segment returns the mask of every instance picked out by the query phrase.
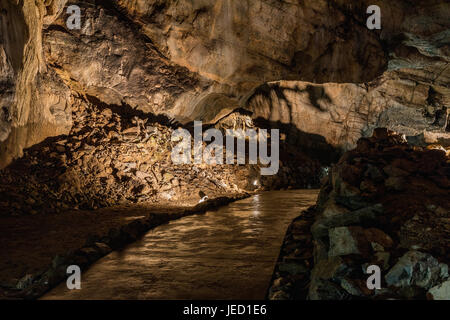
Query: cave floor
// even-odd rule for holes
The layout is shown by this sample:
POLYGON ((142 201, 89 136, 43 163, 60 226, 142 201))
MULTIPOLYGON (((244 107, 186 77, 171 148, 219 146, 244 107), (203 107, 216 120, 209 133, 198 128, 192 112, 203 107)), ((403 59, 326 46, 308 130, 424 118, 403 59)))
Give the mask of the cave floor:
POLYGON ((161 202, 153 204, 125 205, 95 210, 71 210, 55 214, 47 213, 25 216, 0 217, 0 246, 1 250, 0 269, 0 287, 14 287, 19 280, 28 274, 33 275, 38 274, 46 270, 56 255, 62 255, 72 250, 76 250, 82 247, 91 236, 106 236, 111 229, 119 229, 135 220, 141 219, 150 215, 166 216, 168 220, 179 218, 185 211, 194 209, 198 201, 182 201, 161 202))
POLYGON ((115 300, 128 299, 238 299, 243 300, 264 299, 280 250, 287 227, 294 217, 315 203, 319 190, 289 190, 263 192, 221 207, 214 211, 208 211, 204 214, 187 216, 157 227, 149 231, 142 238, 120 250, 114 251, 96 262, 81 275, 81 290, 68 290, 66 283, 62 283, 45 295, 42 299, 111 299, 115 300))

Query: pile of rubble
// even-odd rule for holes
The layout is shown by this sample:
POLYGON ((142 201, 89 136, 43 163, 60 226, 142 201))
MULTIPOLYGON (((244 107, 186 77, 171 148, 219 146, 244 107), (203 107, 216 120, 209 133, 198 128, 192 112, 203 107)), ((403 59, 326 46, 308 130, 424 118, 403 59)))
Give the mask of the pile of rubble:
POLYGON ((4 214, 13 214, 47 212, 57 212, 68 209, 91 209, 128 203, 171 201, 198 201, 205 196, 213 197, 224 194, 245 192, 257 189, 272 189, 313 185, 317 180, 320 164, 302 155, 291 157, 288 152, 296 152, 282 147, 281 153, 284 157, 295 161, 281 163, 278 174, 271 177, 260 177, 258 165, 218 165, 196 164, 174 165, 171 159, 171 151, 175 143, 170 140, 174 127, 167 119, 165 123, 160 119, 134 110, 126 110, 126 106, 101 106, 81 96, 76 98, 73 107, 73 126, 69 135, 51 138, 24 151, 24 156, 0 172, 0 211, 4 214))
POLYGON ((438 146, 419 147, 408 145, 403 137, 380 127, 371 138, 363 138, 358 141, 357 148, 344 154, 325 180, 313 214, 305 213, 293 222, 288 232, 269 293, 270 299, 302 299, 306 298, 318 300, 369 299, 450 299, 450 282, 448 270, 450 259, 450 151, 438 146), (373 271, 368 272, 368 266, 379 266, 381 289, 369 288, 367 282, 373 271))

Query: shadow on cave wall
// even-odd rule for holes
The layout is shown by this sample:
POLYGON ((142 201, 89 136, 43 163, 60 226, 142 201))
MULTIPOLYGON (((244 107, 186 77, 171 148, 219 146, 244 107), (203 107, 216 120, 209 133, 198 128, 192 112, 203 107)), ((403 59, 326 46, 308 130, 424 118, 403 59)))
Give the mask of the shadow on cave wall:
MULTIPOLYGON (((67 141, 72 142, 80 141, 81 145, 78 151, 83 149, 86 145, 98 147, 103 144, 98 133, 90 134, 82 141, 73 138, 77 136, 83 136, 87 133, 94 132, 97 126, 84 126, 81 131, 71 132, 67 135, 62 135, 50 137, 24 150, 24 156, 14 160, 6 167, 0 170, 0 215, 8 215, 13 212, 29 213, 33 211, 45 211, 51 213, 58 212, 57 203, 69 205, 75 201, 81 209, 91 209, 93 201, 100 203, 102 207, 110 205, 99 198, 90 197, 89 184, 78 193, 74 195, 65 192, 60 194, 54 190, 59 190, 62 182, 58 179, 68 170, 66 160, 74 161, 74 155, 64 146, 67 141), (30 203, 30 192, 39 189, 35 186, 43 186, 39 192, 49 201, 42 203, 30 203), (57 151, 58 145, 66 149, 63 151, 57 151), (13 202, 12 206, 6 204, 13 202)), ((104 109, 109 109, 120 116, 122 130, 136 126, 133 120, 136 116, 147 121, 147 125, 159 123, 169 127, 175 128, 178 124, 166 116, 149 113, 134 109, 128 105, 112 105, 104 103, 93 96, 86 96, 86 100, 101 113, 104 109)), ((115 131, 116 127, 101 126, 107 135, 110 131, 115 131)), ((110 143, 115 143, 113 137, 110 143)), ((73 117, 77 116, 74 112, 73 117)))
POLYGON ((309 133, 299 130, 295 125, 283 123, 279 121, 273 122, 259 117, 254 120, 255 125, 260 128, 279 129, 281 134, 286 134, 286 143, 301 152, 307 155, 311 158, 320 162, 324 166, 328 166, 333 163, 337 162, 343 151, 329 144, 323 136, 316 134, 309 133))
POLYGON ((286 92, 292 92, 297 94, 302 93, 306 93, 311 104, 320 111, 323 112, 328 111, 319 103, 321 100, 330 103, 332 102, 331 98, 327 95, 323 87, 319 85, 318 86, 310 85, 306 85, 305 89, 301 89, 296 85, 292 88, 282 86, 278 83, 272 83, 270 86, 268 83, 264 83, 264 84, 256 88, 252 94, 248 99, 246 103, 248 105, 251 101, 253 99, 259 96, 266 98, 271 110, 274 108, 273 101, 270 96, 273 91, 279 101, 284 102, 289 109, 292 115, 293 106, 286 95, 286 92))
MULTIPOLYGON (((322 165, 328 165, 337 161, 343 152, 340 148, 337 148, 328 143, 324 137, 318 134, 308 133, 299 129, 295 125, 288 123, 283 123, 280 121, 271 121, 261 117, 258 117, 253 120, 258 127, 272 129, 279 129, 281 133, 286 134, 286 143, 296 148, 301 152, 306 154, 312 158, 320 161, 322 165)), ((247 101, 246 106, 252 104, 252 100, 259 98, 263 98, 268 105, 271 111, 279 107, 274 105, 274 99, 271 98, 271 94, 274 93, 278 101, 285 104, 289 110, 289 115, 291 119, 293 118, 294 108, 291 102, 287 96, 286 92, 292 92, 297 94, 302 93, 306 93, 311 105, 321 112, 328 112, 320 102, 331 103, 331 99, 326 93, 322 86, 307 85, 303 90, 297 86, 291 88, 282 86, 278 83, 269 84, 265 83, 254 90, 254 91, 247 101)), ((255 100, 255 107, 258 108, 259 102, 255 100)))

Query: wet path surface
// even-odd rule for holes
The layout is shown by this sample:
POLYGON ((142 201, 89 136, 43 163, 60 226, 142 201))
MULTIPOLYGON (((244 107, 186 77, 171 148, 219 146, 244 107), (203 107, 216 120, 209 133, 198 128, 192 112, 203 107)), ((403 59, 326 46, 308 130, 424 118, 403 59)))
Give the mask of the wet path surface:
POLYGON ((301 211, 314 204, 317 196, 317 190, 294 190, 262 193, 230 204, 217 210, 201 215, 188 216, 151 230, 143 238, 120 251, 113 252, 99 260, 82 275, 81 290, 68 290, 65 283, 50 291, 43 299, 263 299, 271 278, 273 270, 287 226, 301 211))

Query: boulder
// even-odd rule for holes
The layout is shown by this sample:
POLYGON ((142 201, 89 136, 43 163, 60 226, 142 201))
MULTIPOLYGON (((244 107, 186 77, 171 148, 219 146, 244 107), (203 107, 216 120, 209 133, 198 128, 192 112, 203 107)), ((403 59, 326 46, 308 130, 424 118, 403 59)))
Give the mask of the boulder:
POLYGON ((311 282, 308 297, 311 300, 345 300, 350 298, 350 295, 341 287, 337 284, 327 280, 316 279, 311 282))
POLYGON ((336 215, 327 218, 323 217, 317 220, 313 225, 311 229, 312 234, 316 238, 320 238, 328 235, 328 229, 362 223, 371 221, 375 222, 378 215, 383 212, 383 206, 380 204, 376 204, 374 205, 350 212, 336 215))
MULTIPOLYGON (((376 228, 371 228, 364 230, 365 236, 368 241, 372 243, 376 243, 380 245, 384 248, 390 248, 392 247, 394 243, 391 237, 381 230, 376 228)), ((377 250, 375 251, 379 251, 381 250, 377 250)))
POLYGON ((438 285, 431 288, 427 293, 427 298, 431 300, 450 300, 450 280, 448 280, 438 285))
POLYGON ((366 239, 363 228, 355 226, 350 227, 340 227, 329 229, 329 234, 330 248, 328 253, 329 257, 340 256, 352 254, 367 255, 369 251, 369 244, 366 239))
POLYGON ((16 286, 16 288, 22 290, 27 288, 32 284, 33 280, 33 275, 29 274, 27 274, 19 280, 16 286))
POLYGON ((406 182, 405 178, 401 177, 392 176, 385 180, 385 185, 388 190, 401 191, 405 189, 405 186, 406 182))
POLYGON ((432 255, 418 251, 408 251, 405 255, 404 254, 385 276, 385 280, 388 286, 401 287, 405 287, 416 286, 427 290, 436 285, 437 285, 444 275, 446 265, 448 271, 448 265, 440 264, 432 255))

